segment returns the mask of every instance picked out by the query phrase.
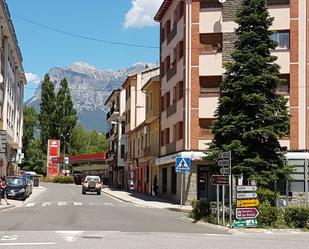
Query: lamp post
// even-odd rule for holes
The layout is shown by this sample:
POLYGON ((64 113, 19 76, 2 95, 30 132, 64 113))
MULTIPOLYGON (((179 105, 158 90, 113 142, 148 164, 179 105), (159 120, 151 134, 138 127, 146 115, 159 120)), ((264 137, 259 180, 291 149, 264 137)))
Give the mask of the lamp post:
POLYGON ((70 135, 68 134, 70 133, 66 133, 65 135, 62 134, 59 136, 63 137, 63 169, 66 170, 65 161, 65 156, 66 142, 66 136, 70 135))

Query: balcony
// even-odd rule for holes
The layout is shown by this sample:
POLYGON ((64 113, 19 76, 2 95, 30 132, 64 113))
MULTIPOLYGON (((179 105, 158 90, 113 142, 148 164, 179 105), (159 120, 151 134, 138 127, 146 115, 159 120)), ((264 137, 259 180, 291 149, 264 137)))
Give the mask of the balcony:
POLYGON ((176 113, 177 109, 177 102, 175 102, 167 108, 166 114, 166 118, 170 118, 169 117, 176 113))
POLYGON ((201 76, 222 75, 223 71, 222 62, 222 53, 216 53, 212 54, 200 54, 199 59, 200 64, 199 71, 200 76, 201 76))
POLYGON ((199 118, 213 118, 218 105, 218 97, 214 96, 206 96, 208 97, 201 96, 199 99, 199 118))
POLYGON ((144 149, 144 156, 147 157, 153 156, 157 156, 159 155, 158 151, 159 150, 154 148, 154 147, 149 146, 145 148, 144 149))
POLYGON ((209 128, 201 128, 200 126, 199 138, 205 140, 211 140, 213 137, 212 130, 209 128))
POLYGON ((167 73, 167 81, 169 81, 177 72, 177 64, 175 60, 173 63, 173 64, 172 68, 169 69, 167 73))
POLYGON ((118 107, 115 107, 111 108, 109 112, 108 112, 106 116, 106 120, 116 119, 117 117, 118 115, 119 117, 119 109, 118 107))
POLYGON ((171 154, 176 152, 176 142, 175 141, 166 145, 166 154, 171 154))
POLYGON ((171 42, 176 35, 177 33, 177 23, 174 23, 172 31, 171 30, 167 36, 167 45, 171 42))
POLYGON ((290 4, 290 0, 267 0, 267 4, 268 8, 270 6, 289 6, 290 4))
POLYGON ((285 84, 283 85, 279 85, 277 89, 276 88, 276 93, 282 95, 289 95, 290 89, 289 90, 289 85, 285 84))

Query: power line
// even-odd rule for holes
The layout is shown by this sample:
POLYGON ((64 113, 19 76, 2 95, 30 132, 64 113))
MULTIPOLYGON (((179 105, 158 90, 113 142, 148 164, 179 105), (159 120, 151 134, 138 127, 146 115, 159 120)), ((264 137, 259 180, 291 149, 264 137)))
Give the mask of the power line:
POLYGON ((52 31, 76 38, 93 41, 107 44, 124 46, 131 47, 141 48, 154 49, 159 49, 159 46, 144 45, 140 44, 123 42, 114 41, 106 40, 101 39, 92 37, 69 32, 56 28, 43 24, 39 23, 24 17, 11 13, 11 15, 15 17, 24 21, 32 24, 52 31))

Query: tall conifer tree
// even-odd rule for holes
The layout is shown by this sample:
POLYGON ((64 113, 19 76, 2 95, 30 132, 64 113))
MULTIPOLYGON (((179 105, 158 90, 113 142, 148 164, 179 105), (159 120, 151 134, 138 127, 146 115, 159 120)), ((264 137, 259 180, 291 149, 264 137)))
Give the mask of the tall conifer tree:
POLYGON ((226 64, 224 79, 220 86, 222 92, 219 102, 213 127, 214 138, 210 148, 211 154, 214 158, 220 150, 232 150, 233 172, 237 174, 243 173, 245 179, 254 179, 261 185, 267 186, 278 179, 285 179, 290 171, 284 162, 284 148, 280 146, 279 139, 285 137, 289 134, 289 116, 287 108, 287 100, 284 96, 276 94, 276 90, 280 84, 286 83, 278 77, 280 67, 275 63, 276 57, 272 56, 271 51, 278 45, 270 38, 272 33, 269 29, 273 21, 266 8, 266 0, 243 0, 240 8, 236 16, 237 23, 235 49, 231 55, 233 61, 226 64))
POLYGON ((63 137, 65 137, 66 143, 69 141, 72 134, 72 131, 75 127, 77 123, 77 113, 74 107, 67 81, 66 79, 62 79, 60 83, 60 88, 57 94, 56 116, 55 114, 55 116, 58 124, 57 129, 58 138, 62 140, 62 147, 64 143, 64 141, 63 137))
POLYGON ((46 74, 41 85, 41 99, 39 119, 40 132, 41 140, 43 148, 44 153, 48 152, 47 151, 47 143, 48 139, 55 138, 57 137, 57 130, 56 128, 55 117, 56 99, 54 86, 53 81, 52 83, 48 74, 46 74))

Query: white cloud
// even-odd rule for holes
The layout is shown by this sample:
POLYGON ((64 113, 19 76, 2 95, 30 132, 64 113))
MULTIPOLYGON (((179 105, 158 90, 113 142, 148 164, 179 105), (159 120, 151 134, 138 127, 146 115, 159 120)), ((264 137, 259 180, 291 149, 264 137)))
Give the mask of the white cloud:
POLYGON ((132 0, 132 6, 130 10, 126 13, 124 25, 126 29, 132 27, 136 27, 140 28, 146 26, 152 26, 156 24, 153 18, 163 1, 164 0, 132 0))
POLYGON ((26 78, 28 82, 40 83, 40 79, 38 75, 35 74, 30 72, 31 73, 25 73, 26 78))

